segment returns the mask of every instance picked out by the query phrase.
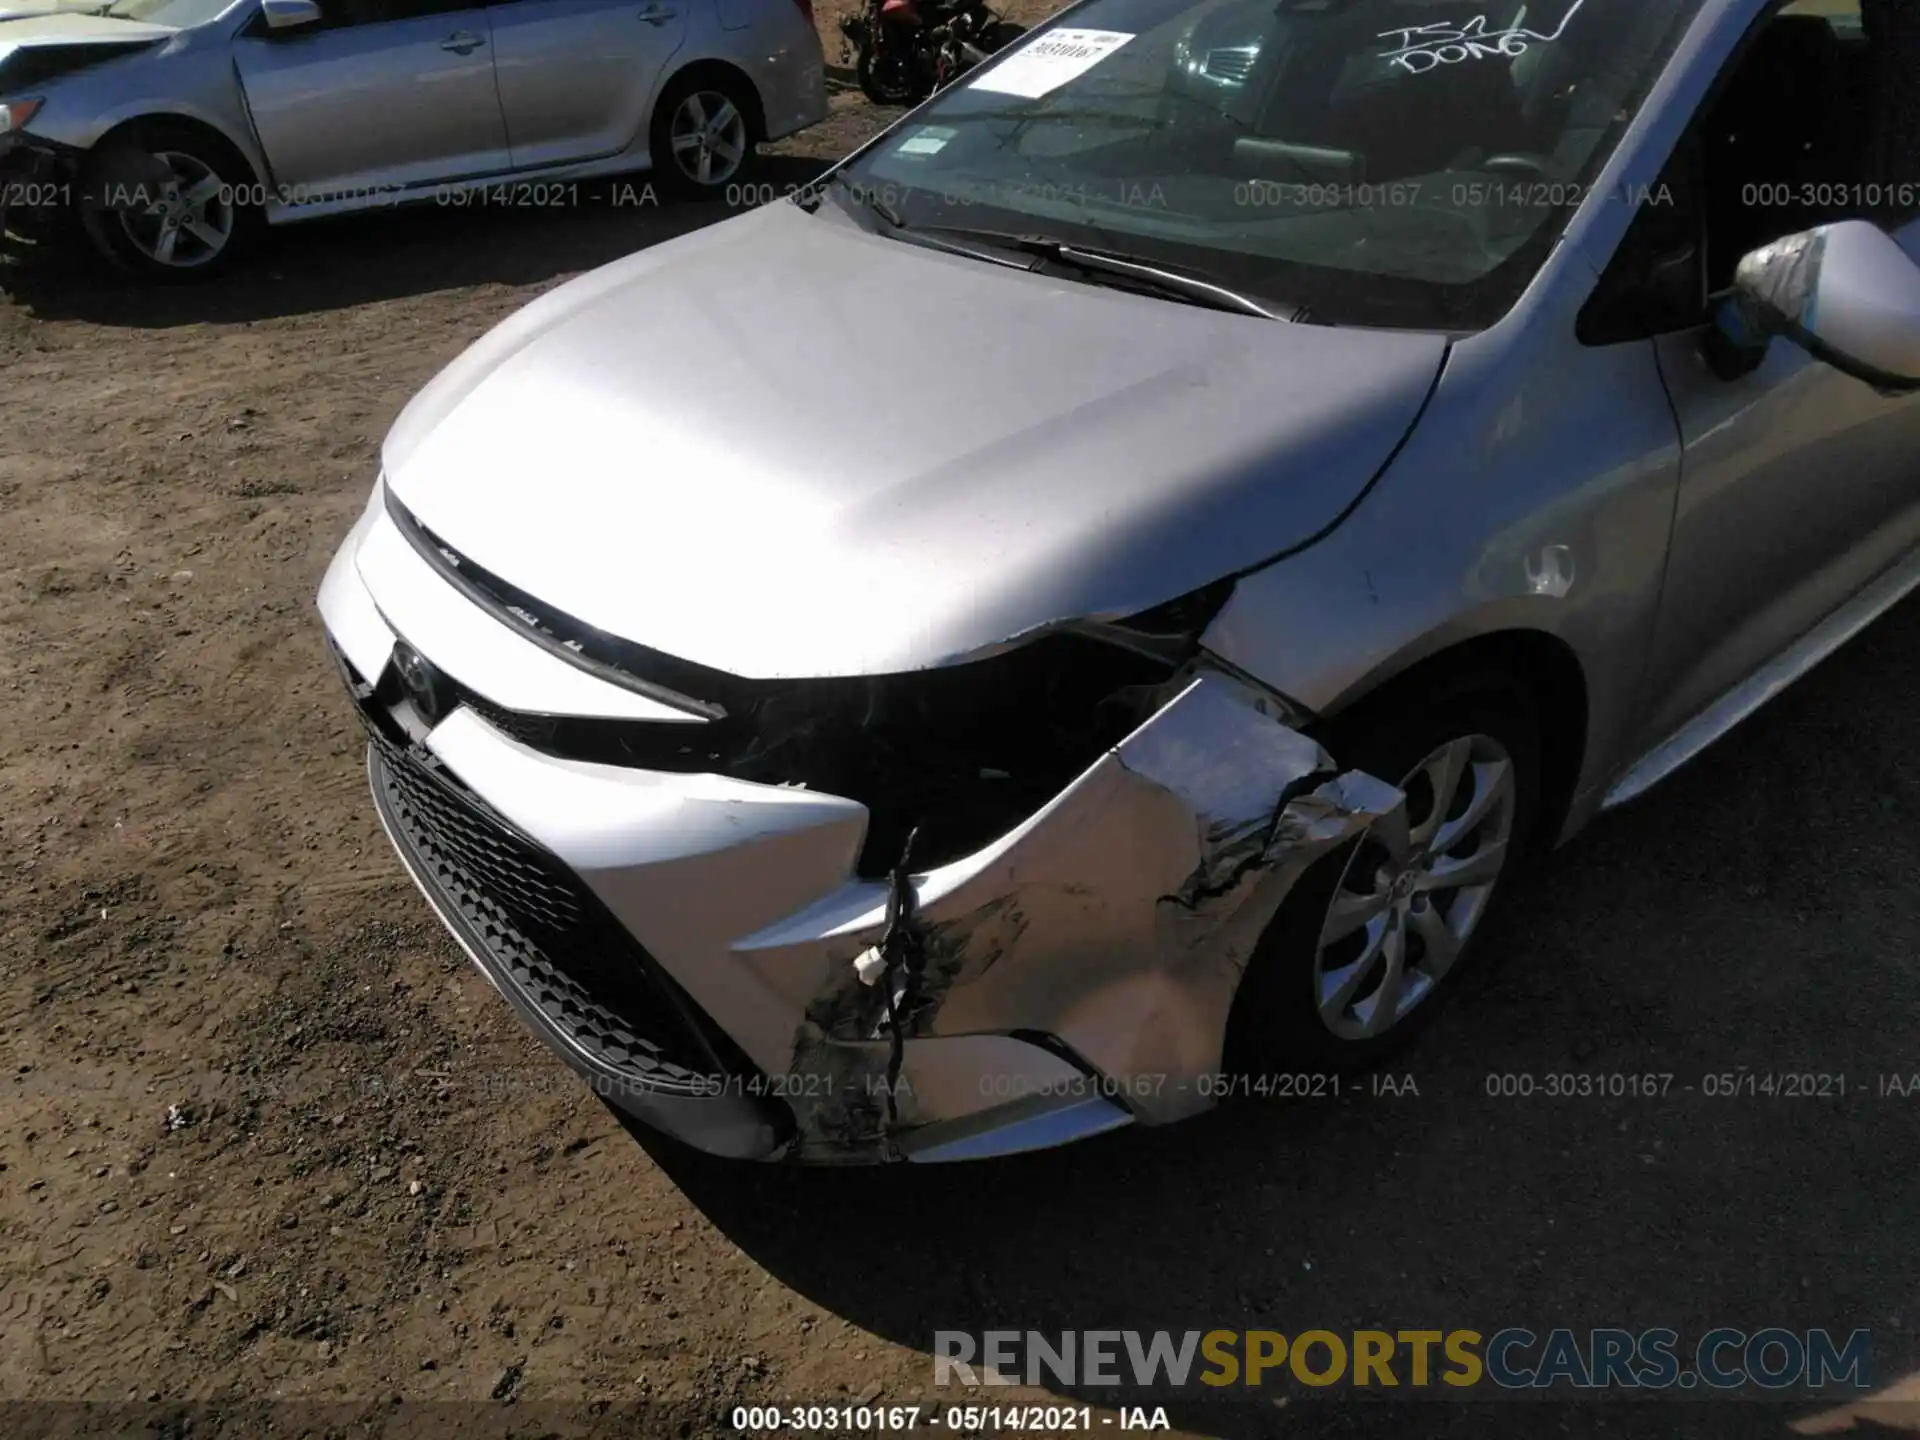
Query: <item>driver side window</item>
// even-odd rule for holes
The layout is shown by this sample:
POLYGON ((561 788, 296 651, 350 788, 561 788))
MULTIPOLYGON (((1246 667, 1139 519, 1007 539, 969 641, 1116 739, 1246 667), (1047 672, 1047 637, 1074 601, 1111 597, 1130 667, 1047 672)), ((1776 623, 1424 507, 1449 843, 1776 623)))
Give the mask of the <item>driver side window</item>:
POLYGON ((1739 260, 1753 249, 1791 233, 1846 219, 1868 219, 1892 230, 1920 214, 1920 6, 1905 0, 1794 0, 1775 9, 1756 26, 1649 196, 1581 319, 1581 338, 1592 345, 1640 338, 1704 323, 1706 297, 1728 287, 1739 260))
POLYGON ((1705 190, 1708 287, 1716 291, 1727 285, 1740 258, 1755 247, 1813 226, 1857 217, 1895 226, 1919 211, 1920 168, 1901 123, 1920 87, 1914 73, 1919 18, 1912 5, 1888 0, 1793 0, 1764 21, 1704 118, 1700 133, 1705 190))

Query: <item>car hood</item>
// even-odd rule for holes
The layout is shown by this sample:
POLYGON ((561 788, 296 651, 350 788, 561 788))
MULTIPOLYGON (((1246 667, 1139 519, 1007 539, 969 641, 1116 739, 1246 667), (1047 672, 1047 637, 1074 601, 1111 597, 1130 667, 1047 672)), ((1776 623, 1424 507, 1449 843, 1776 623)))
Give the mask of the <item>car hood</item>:
POLYGON ((20 17, 39 16, 64 13, 81 13, 100 10, 103 6, 103 0, 0 0, 0 21, 12 20, 20 17))
POLYGON ((1131 615, 1303 544, 1334 524, 1395 452, 1431 391, 1448 348, 1440 336, 1313 327, 1240 316, 1045 277, 871 235, 839 217, 779 204, 658 246, 556 288, 481 340, 413 400, 390 432, 382 459, 392 494, 456 551, 576 620, 682 658, 754 678, 885 673, 945 664, 1062 620, 1131 615))
POLYGON ((111 44, 163 38, 177 33, 172 27, 77 12, 54 6, 36 8, 33 0, 0 0, 0 60, 16 49, 74 45, 111 44))

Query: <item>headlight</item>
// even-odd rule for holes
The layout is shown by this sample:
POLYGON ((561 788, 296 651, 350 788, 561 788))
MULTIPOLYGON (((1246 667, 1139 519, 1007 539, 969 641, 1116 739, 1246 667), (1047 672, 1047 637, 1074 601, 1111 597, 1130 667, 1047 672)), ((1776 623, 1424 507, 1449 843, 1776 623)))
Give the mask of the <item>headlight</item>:
POLYGON ((874 878, 888 874, 914 831, 913 865, 922 870, 969 854, 1026 819, 1169 699, 1167 688, 1198 653, 1200 635, 1232 594, 1232 580, 1219 581, 1119 621, 1072 621, 988 657, 921 671, 841 678, 750 680, 712 670, 591 629, 546 607, 457 553, 431 533, 387 489, 386 510, 423 559, 483 608, 608 679, 709 718, 703 724, 556 717, 508 712, 454 685, 435 705, 465 704, 524 743, 566 758, 684 773, 711 773, 768 785, 799 785, 862 802, 871 812, 860 872, 874 878))
POLYGON ((753 683, 754 699, 724 720, 705 726, 627 727, 620 740, 632 763, 675 769, 700 768, 766 784, 796 784, 861 801, 871 813, 860 873, 883 876, 899 859, 908 834, 914 830, 913 868, 926 869, 972 852, 1018 825, 1153 713, 1168 698, 1167 687, 1197 651, 1198 636, 1232 591, 1225 581, 1119 623, 1080 622, 987 658, 918 672, 854 678, 753 683), (662 749, 702 746, 711 747, 704 756, 661 754, 662 749))
POLYGON ((31 98, 0 103, 0 135, 23 129, 45 102, 40 98, 31 98))

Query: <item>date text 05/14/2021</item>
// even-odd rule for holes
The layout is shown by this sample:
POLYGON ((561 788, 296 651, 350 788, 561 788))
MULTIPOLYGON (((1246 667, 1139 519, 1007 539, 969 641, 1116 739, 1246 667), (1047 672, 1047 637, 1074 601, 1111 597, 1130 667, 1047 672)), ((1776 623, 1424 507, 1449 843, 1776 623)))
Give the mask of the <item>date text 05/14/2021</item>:
POLYGON ((1172 1429, 1164 1406, 1126 1406, 1110 1413, 1086 1405, 1032 1404, 930 1406, 835 1403, 814 1405, 735 1406, 730 1417, 733 1429, 742 1436, 793 1433, 847 1434, 896 1433, 923 1430, 947 1432, 959 1436, 1017 1432, 1043 1435, 1089 1433, 1103 1430, 1142 1431, 1172 1429))

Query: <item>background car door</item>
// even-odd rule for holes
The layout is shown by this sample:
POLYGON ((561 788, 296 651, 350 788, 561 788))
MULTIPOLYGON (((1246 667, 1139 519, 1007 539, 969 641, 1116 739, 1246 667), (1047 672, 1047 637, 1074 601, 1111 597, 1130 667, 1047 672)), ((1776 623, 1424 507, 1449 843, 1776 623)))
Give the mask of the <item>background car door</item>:
POLYGON ((496 70, 514 166, 518 169, 614 154, 627 147, 645 127, 662 72, 685 40, 690 6, 712 0, 506 0, 488 7, 494 37, 496 70))
MULTIPOLYGON (((1716 376, 1703 357, 1699 328, 1657 340, 1684 443, 1684 468, 1648 686, 1647 746, 1657 743, 1812 628, 1920 540, 1920 396, 1889 397, 1778 340, 1755 371, 1734 381, 1716 376)), ((1920 160, 1913 124, 1920 95, 1920 8, 1858 0, 1800 0, 1779 10, 1742 55, 1698 131, 1709 289, 1723 289, 1741 255, 1771 239, 1835 219, 1868 218, 1884 225, 1920 260, 1920 160)))
POLYGON ((235 42, 236 66, 276 187, 295 201, 329 190, 410 185, 505 170, 509 163, 505 125, 497 94, 486 9, 460 0, 319 0, 327 18, 322 26, 274 34, 256 21, 235 42))

